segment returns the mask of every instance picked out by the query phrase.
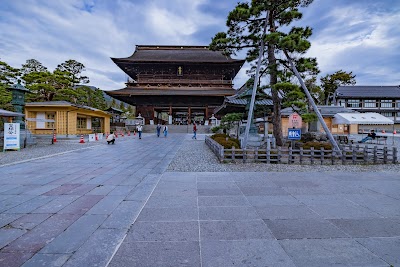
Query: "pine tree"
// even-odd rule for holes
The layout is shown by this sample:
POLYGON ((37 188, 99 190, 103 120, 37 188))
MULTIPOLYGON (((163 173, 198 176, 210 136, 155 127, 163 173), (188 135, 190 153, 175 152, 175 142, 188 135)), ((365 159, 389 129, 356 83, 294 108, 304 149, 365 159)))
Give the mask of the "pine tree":
MULTIPOLYGON (((300 7, 307 7, 313 0, 252 0, 251 3, 238 3, 234 10, 229 13, 227 20, 228 31, 217 33, 210 44, 210 48, 216 50, 223 49, 227 55, 235 54, 243 49, 247 50, 247 61, 252 62, 259 57, 259 47, 262 39, 264 40, 267 49, 262 57, 262 67, 260 71, 260 78, 269 77, 268 85, 271 89, 271 93, 273 102, 273 131, 278 145, 283 145, 282 125, 280 115, 281 106, 280 89, 283 86, 275 86, 282 82, 286 84, 292 76, 290 66, 283 54, 282 51, 299 54, 303 54, 310 48, 310 42, 306 40, 311 36, 312 32, 311 28, 307 27, 292 27, 289 31, 284 31, 293 21, 301 19, 302 15, 299 10, 300 7), (267 34, 263 36, 265 23, 267 23, 267 34)), ((301 57, 294 59, 297 69, 304 75, 315 75, 319 72, 315 58, 307 58, 301 57)), ((254 65, 250 72, 254 73, 255 68, 254 65)))

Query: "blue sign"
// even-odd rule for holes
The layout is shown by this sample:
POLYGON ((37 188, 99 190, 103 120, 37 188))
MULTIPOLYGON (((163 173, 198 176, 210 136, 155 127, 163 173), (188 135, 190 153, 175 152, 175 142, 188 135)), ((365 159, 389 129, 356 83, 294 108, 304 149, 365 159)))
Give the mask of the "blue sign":
POLYGON ((288 139, 291 140, 300 140, 301 138, 301 129, 295 129, 291 128, 293 129, 288 129, 288 139))

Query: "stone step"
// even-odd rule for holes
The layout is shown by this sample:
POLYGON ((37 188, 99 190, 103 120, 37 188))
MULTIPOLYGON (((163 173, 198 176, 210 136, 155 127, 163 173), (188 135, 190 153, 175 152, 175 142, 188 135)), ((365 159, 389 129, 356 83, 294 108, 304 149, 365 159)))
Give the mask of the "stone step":
MULTIPOLYGON (((193 131, 193 125, 167 125, 168 127, 168 132, 171 133, 192 133, 193 131)), ((200 134, 207 134, 212 133, 210 129, 211 129, 212 126, 198 125, 197 128, 197 133, 200 134)), ((156 133, 156 125, 144 125, 143 128, 143 132, 146 133, 156 133)), ((135 129, 135 128, 136 127, 132 128, 135 129)))

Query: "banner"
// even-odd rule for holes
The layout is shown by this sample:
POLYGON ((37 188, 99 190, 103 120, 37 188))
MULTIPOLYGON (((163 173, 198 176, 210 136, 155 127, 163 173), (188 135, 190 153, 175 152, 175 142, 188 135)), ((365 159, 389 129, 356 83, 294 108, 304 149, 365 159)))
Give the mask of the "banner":
POLYGON ((4 150, 19 150, 20 148, 20 123, 4 123, 4 150))

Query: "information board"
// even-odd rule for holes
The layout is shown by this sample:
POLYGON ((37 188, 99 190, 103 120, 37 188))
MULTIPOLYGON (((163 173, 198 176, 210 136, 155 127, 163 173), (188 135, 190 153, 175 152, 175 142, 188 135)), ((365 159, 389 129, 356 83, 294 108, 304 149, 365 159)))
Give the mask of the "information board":
POLYGON ((19 150, 20 148, 20 123, 4 123, 4 150, 19 150))
POLYGON ((301 129, 295 129, 291 128, 293 129, 288 129, 288 140, 300 140, 301 138, 301 129))

